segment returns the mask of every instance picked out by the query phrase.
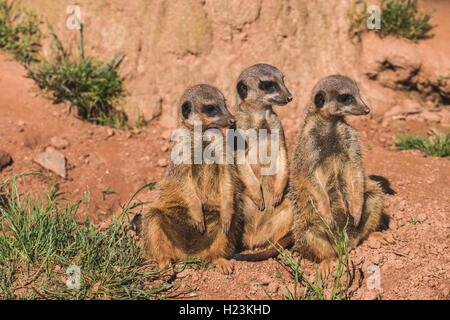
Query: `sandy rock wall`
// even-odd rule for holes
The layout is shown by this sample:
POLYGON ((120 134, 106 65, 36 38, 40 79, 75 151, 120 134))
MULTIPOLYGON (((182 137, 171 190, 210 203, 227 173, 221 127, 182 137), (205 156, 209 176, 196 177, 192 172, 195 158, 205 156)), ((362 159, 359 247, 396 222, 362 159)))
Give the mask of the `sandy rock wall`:
MULTIPOLYGON (((73 44, 78 32, 67 27, 67 21, 70 17, 69 6, 78 4, 85 29, 85 52, 109 60, 119 52, 126 55, 121 71, 126 77, 126 87, 128 94, 123 103, 132 123, 139 109, 146 120, 159 119, 164 126, 174 127, 177 101, 186 87, 199 83, 207 83, 217 86, 225 94, 233 111, 235 100, 235 82, 240 72, 250 65, 262 62, 275 65, 285 73, 287 86, 294 95, 294 103, 276 109, 280 115, 297 113, 303 118, 303 108, 316 81, 327 74, 342 73, 358 80, 362 95, 375 116, 386 114, 392 107, 409 108, 412 100, 420 108, 449 102, 449 81, 447 76, 450 65, 447 36, 449 24, 446 14, 449 5, 438 0, 418 1, 428 11, 438 8, 431 21, 434 33, 431 39, 415 42, 391 37, 381 39, 372 33, 365 33, 361 39, 349 37, 347 12, 351 9, 352 1, 330 0, 254 0, 245 2, 237 0, 105 0, 101 1, 83 0, 22 0, 23 4, 41 14, 54 28, 65 44, 73 44)), ((43 52, 49 54, 49 36, 43 52)))
MULTIPOLYGON (((285 73, 287 85, 296 99, 286 108, 301 110, 315 81, 328 74, 339 72, 357 77, 355 67, 358 58, 357 49, 348 39, 348 23, 346 15, 351 2, 336 0, 255 0, 244 2, 236 0, 182 0, 178 1, 158 0, 119 0, 99 1, 81 0, 74 2, 70 0, 23 0, 22 3, 45 17, 65 43, 75 43, 70 40, 77 36, 77 30, 71 30, 65 26, 70 15, 67 11, 68 6, 76 4, 81 8, 81 19, 85 27, 85 45, 87 53, 109 59, 119 52, 127 55, 121 69, 127 79, 126 86, 129 94, 124 103, 126 111, 132 115, 140 108, 146 119, 159 118, 170 127, 176 112, 175 106, 182 92, 187 86, 202 82, 210 83, 222 89, 233 109, 235 100, 235 82, 240 72, 246 67, 256 63, 263 62, 276 65, 285 73)), ((279 108, 280 113, 287 112, 279 108)), ((48 46, 44 51, 48 54, 48 46)))

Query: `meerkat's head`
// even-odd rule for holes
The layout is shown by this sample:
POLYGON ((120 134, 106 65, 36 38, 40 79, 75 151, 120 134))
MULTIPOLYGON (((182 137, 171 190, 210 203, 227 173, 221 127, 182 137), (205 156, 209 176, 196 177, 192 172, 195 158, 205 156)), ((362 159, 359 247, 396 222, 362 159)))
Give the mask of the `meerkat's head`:
POLYGON ((284 83, 284 76, 276 67, 266 64, 256 64, 244 70, 239 76, 237 86, 238 102, 247 102, 251 104, 261 104, 265 106, 273 105, 282 106, 292 101, 292 95, 286 87, 284 83))
POLYGON ((314 87, 311 98, 311 104, 310 111, 321 115, 325 118, 329 118, 342 117, 346 115, 365 115, 369 114, 370 110, 360 97, 359 89, 355 81, 343 75, 332 75, 321 79, 314 87))
POLYGON ((200 122, 204 130, 212 128, 224 128, 234 125, 235 121, 234 117, 227 108, 226 104, 226 100, 223 94, 215 87, 205 84, 198 84, 187 89, 182 96, 179 103, 178 115, 179 123, 181 127, 193 128, 195 124, 200 122))

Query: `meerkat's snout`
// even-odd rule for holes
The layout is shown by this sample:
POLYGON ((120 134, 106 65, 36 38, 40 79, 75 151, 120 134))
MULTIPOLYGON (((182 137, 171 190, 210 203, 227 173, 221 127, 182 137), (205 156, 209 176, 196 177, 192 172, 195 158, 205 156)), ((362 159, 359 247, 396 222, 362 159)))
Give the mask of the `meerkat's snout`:
POLYGON ((366 115, 370 113, 370 110, 366 104, 359 98, 358 99, 359 101, 353 106, 352 107, 348 114, 353 115, 366 115))

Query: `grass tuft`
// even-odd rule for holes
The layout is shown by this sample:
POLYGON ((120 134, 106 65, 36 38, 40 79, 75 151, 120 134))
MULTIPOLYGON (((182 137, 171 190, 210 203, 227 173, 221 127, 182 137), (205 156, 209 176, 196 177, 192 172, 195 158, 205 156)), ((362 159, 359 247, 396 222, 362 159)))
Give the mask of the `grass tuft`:
MULTIPOLYGON (((417 4, 417 0, 381 0, 379 6, 381 10, 381 28, 372 30, 382 37, 392 35, 416 41, 427 37, 429 32, 432 28, 429 22, 434 12, 428 12, 424 13, 419 11, 417 4)), ((350 32, 353 34, 360 34, 367 29, 366 22, 370 15, 367 12, 367 4, 364 2, 362 9, 358 11, 354 6, 348 14, 350 21, 350 32)))
POLYGON ((41 45, 40 42, 42 35, 39 28, 40 20, 34 13, 28 10, 22 10, 19 6, 12 1, 6 0, 0 0, 0 48, 12 54, 13 58, 25 64, 38 61, 37 55, 41 45))
POLYGON ((40 89, 44 90, 48 98, 57 103, 64 102, 76 107, 79 117, 93 123, 120 128, 126 127, 127 115, 121 110, 117 110, 115 106, 124 94, 123 79, 119 73, 119 68, 124 58, 122 55, 116 55, 110 62, 104 62, 94 57, 86 56, 84 52, 83 37, 83 26, 80 22, 78 51, 78 55, 74 55, 68 52, 49 24, 49 28, 53 39, 53 45, 57 49, 52 51, 51 57, 47 60, 43 59, 36 67, 27 67, 27 77, 33 79, 40 89))
MULTIPOLYGON (((326 279, 322 279, 321 275, 318 268, 316 268, 314 279, 310 279, 305 273, 298 262, 288 251, 281 246, 268 242, 278 251, 281 256, 281 262, 287 267, 293 281, 293 287, 287 286, 288 283, 277 269, 278 276, 282 278, 286 288, 282 292, 285 300, 345 300, 349 298, 348 290, 351 278, 350 269, 350 264, 348 252, 348 244, 349 240, 347 232, 347 223, 341 231, 335 222, 334 230, 324 221, 316 208, 312 199, 310 199, 315 211, 327 228, 329 235, 333 239, 337 255, 337 264, 333 271, 326 279)), ((270 300, 271 298, 268 294, 270 300)))
POLYGON ((396 137, 394 143, 397 148, 401 150, 410 150, 414 149, 422 151, 429 155, 439 157, 450 157, 450 133, 441 133, 436 130, 432 130, 433 134, 425 139, 417 135, 410 136, 405 133, 401 135, 396 137))
POLYGON ((148 184, 140 188, 124 206, 121 213, 106 230, 97 230, 86 218, 80 223, 76 218, 82 199, 76 202, 65 200, 53 187, 44 195, 39 195, 33 198, 19 193, 17 181, 21 176, 14 176, 0 185, 1 190, 7 190, 7 206, 0 206, 0 298, 5 299, 162 299, 175 297, 186 292, 179 287, 185 279, 174 281, 173 275, 164 270, 158 270, 156 266, 146 261, 132 233, 127 226, 129 222, 128 211, 143 205, 134 198, 143 189, 153 185, 148 184), (73 289, 65 283, 73 277, 74 266, 80 268, 79 289, 73 289))

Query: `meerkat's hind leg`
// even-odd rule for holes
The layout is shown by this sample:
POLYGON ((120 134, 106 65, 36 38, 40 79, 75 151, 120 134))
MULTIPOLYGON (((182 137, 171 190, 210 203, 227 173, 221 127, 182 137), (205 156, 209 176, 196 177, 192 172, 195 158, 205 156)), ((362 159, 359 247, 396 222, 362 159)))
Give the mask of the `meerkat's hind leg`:
POLYGON ((159 271, 161 271, 165 269, 170 263, 170 259, 165 258, 165 259, 158 260, 157 263, 159 271))
POLYGON ((324 281, 328 278, 332 271, 336 262, 336 259, 334 258, 327 258, 323 260, 319 263, 319 265, 318 270, 321 276, 322 281, 324 281))
POLYGON ((221 258, 217 258, 212 261, 222 273, 227 274, 231 274, 233 271, 233 266, 230 260, 220 257, 221 258))
POLYGON ((375 231, 378 226, 379 226, 383 209, 383 196, 381 188, 378 183, 374 181, 369 178, 366 178, 365 183, 364 201, 363 210, 360 222, 358 226, 358 243, 368 238, 369 235, 375 231))

